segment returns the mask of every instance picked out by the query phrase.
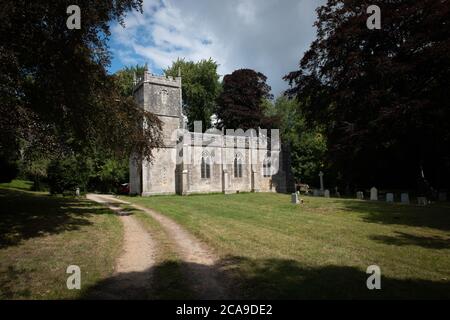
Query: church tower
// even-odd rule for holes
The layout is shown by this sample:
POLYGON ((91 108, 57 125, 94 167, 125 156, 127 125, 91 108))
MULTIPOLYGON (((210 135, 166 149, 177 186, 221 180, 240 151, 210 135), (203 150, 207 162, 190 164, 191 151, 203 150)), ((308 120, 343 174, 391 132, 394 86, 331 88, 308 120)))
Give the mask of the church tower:
POLYGON ((144 160, 142 161, 130 159, 130 194, 138 194, 144 196, 162 194, 175 194, 177 189, 176 182, 177 171, 176 160, 177 150, 176 146, 177 140, 177 130, 183 127, 182 104, 181 77, 176 77, 154 76, 145 70, 143 78, 139 80, 134 89, 133 94, 136 102, 144 109, 153 113, 161 120, 162 124, 164 147, 154 150, 154 159, 152 163, 144 160))

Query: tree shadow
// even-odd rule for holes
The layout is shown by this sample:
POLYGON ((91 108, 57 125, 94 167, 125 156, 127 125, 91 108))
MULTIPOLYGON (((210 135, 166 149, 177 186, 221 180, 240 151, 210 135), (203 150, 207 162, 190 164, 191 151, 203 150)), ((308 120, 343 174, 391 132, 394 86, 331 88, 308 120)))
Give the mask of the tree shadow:
MULTIPOLYGON (((211 266, 180 262, 176 264, 170 263, 162 263, 143 272, 136 272, 117 275, 100 282, 84 291, 82 299, 181 299, 198 298, 195 294, 184 288, 184 284, 178 281, 170 282, 170 278, 158 278, 163 270, 178 268, 186 275, 186 270, 201 268, 209 269, 217 274, 222 284, 226 284, 227 298, 232 299, 446 299, 450 298, 450 281, 434 281, 419 279, 400 279, 381 276, 381 290, 367 290, 366 282, 369 275, 356 267, 331 265, 320 267, 307 267, 297 261, 282 259, 253 259, 242 257, 230 256, 211 266), (164 290, 177 291, 176 295, 167 295, 164 290), (144 292, 138 288, 143 285, 147 288, 144 292), (126 286, 122 281, 136 284, 126 286), (147 275, 147 282, 143 282, 143 275, 147 275), (170 285, 160 286, 168 281, 170 285)), ((191 288, 200 285, 204 279, 191 276, 187 278, 187 285, 191 288)))
POLYGON ((428 237, 426 236, 419 236, 407 233, 396 231, 397 236, 381 236, 377 235, 370 237, 373 240, 381 242, 389 245, 406 246, 420 246, 425 248, 438 249, 446 249, 450 248, 450 238, 443 239, 443 238, 435 236, 428 237))
POLYGON ((23 278, 29 279, 30 277, 28 270, 24 269, 20 269, 15 266, 8 266, 8 268, 4 270, 0 271, 0 279, 4 279, 0 281, 0 299, 12 299, 17 296, 23 297, 23 298, 27 299, 31 298, 31 292, 29 288, 18 290, 11 288, 11 285, 15 283, 16 280, 23 278))
POLYGON ((55 234, 67 231, 78 230, 80 227, 93 224, 88 219, 95 214, 111 214, 110 211, 100 206, 94 206, 91 202, 80 199, 35 194, 21 191, 0 189, 0 249, 6 247, 20 244, 23 240, 43 236, 49 234, 55 234))
POLYGON ((385 203, 378 201, 367 201, 341 200, 345 210, 362 213, 364 221, 372 223, 393 224, 420 227, 427 227, 446 231, 450 231, 450 206, 447 204, 434 204, 427 206, 408 205, 400 204, 385 203))

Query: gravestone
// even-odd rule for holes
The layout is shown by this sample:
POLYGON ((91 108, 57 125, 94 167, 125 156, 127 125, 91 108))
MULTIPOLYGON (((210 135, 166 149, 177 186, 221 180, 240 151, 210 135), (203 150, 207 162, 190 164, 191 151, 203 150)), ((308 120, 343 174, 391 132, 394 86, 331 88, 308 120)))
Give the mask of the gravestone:
POLYGON ((370 200, 377 201, 378 199, 378 192, 377 188, 373 187, 370 190, 370 200))
POLYGON ((318 189, 313 189, 313 196, 319 196, 320 193, 318 189))
POLYGON ((386 202, 394 202, 394 194, 392 193, 386 193, 386 202))
POLYGON ((447 201, 447 193, 445 192, 439 192, 438 199, 440 201, 447 201))
POLYGON ((324 192, 324 197, 329 198, 330 198, 330 192, 327 188, 324 192))
POLYGON ((417 197, 418 206, 419 205, 427 205, 427 201, 426 197, 417 197))
POLYGON ((76 196, 80 196, 80 188, 76 188, 76 196))
POLYGON ((408 204, 410 203, 409 194, 407 193, 401 193, 401 203, 408 204))
POLYGON ((338 188, 336 185, 335 189, 335 193, 336 197, 338 197, 339 199, 340 195, 340 191, 339 193, 338 188))
POLYGON ((363 191, 358 191, 356 194, 356 198, 362 200, 364 200, 364 195, 363 191))
POLYGON ((320 184, 320 189, 323 193, 324 188, 323 179, 323 175, 324 175, 322 171, 319 172, 320 184))
POLYGON ((291 196, 291 203, 296 204, 300 203, 299 202, 298 194, 296 193, 292 193, 291 196))

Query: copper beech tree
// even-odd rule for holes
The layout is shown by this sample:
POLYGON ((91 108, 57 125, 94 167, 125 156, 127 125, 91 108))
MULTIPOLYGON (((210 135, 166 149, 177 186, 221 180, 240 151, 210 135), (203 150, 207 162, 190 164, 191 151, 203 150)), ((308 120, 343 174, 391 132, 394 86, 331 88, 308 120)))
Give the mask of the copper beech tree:
POLYGON ((339 183, 363 187, 379 186, 384 187, 415 188, 419 177, 423 176, 435 187, 448 187, 450 179, 450 111, 448 99, 450 71, 450 2, 439 0, 392 1, 382 0, 365 1, 355 0, 328 0, 326 4, 317 9, 317 36, 300 62, 299 69, 285 76, 293 87, 286 93, 302 101, 299 105, 310 122, 324 126, 328 144, 328 161, 339 183), (371 29, 367 28, 367 8, 372 4, 381 8, 381 29, 371 29))

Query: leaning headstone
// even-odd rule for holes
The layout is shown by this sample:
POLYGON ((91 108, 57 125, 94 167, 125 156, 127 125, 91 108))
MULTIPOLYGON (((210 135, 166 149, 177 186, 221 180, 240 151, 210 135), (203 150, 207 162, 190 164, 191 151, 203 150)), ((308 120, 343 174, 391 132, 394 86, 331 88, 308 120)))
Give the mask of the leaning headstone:
POLYGON ((330 198, 330 192, 327 188, 324 192, 324 197, 329 198, 330 198))
POLYGON ((427 205, 427 201, 426 197, 417 197, 418 205, 427 205))
POLYGON ((318 189, 313 189, 313 196, 319 196, 320 193, 318 189))
POLYGON ((407 193, 401 193, 401 203, 408 204, 410 203, 409 194, 407 193))
POLYGON ((76 188, 76 196, 80 196, 80 188, 76 188))
POLYGON ((438 196, 438 200, 441 201, 447 201, 447 193, 445 192, 439 192, 438 196))
POLYGON ((394 194, 392 193, 387 193, 386 196, 386 202, 394 202, 394 194))
POLYGON ((299 202, 298 194, 296 193, 292 193, 291 196, 291 203, 296 204, 300 203, 299 202))
POLYGON ((377 201, 378 199, 378 192, 377 188, 373 187, 370 190, 370 200, 372 200, 377 201))
POLYGON ((358 191, 356 194, 356 198, 362 200, 364 200, 364 195, 363 191, 358 191))

